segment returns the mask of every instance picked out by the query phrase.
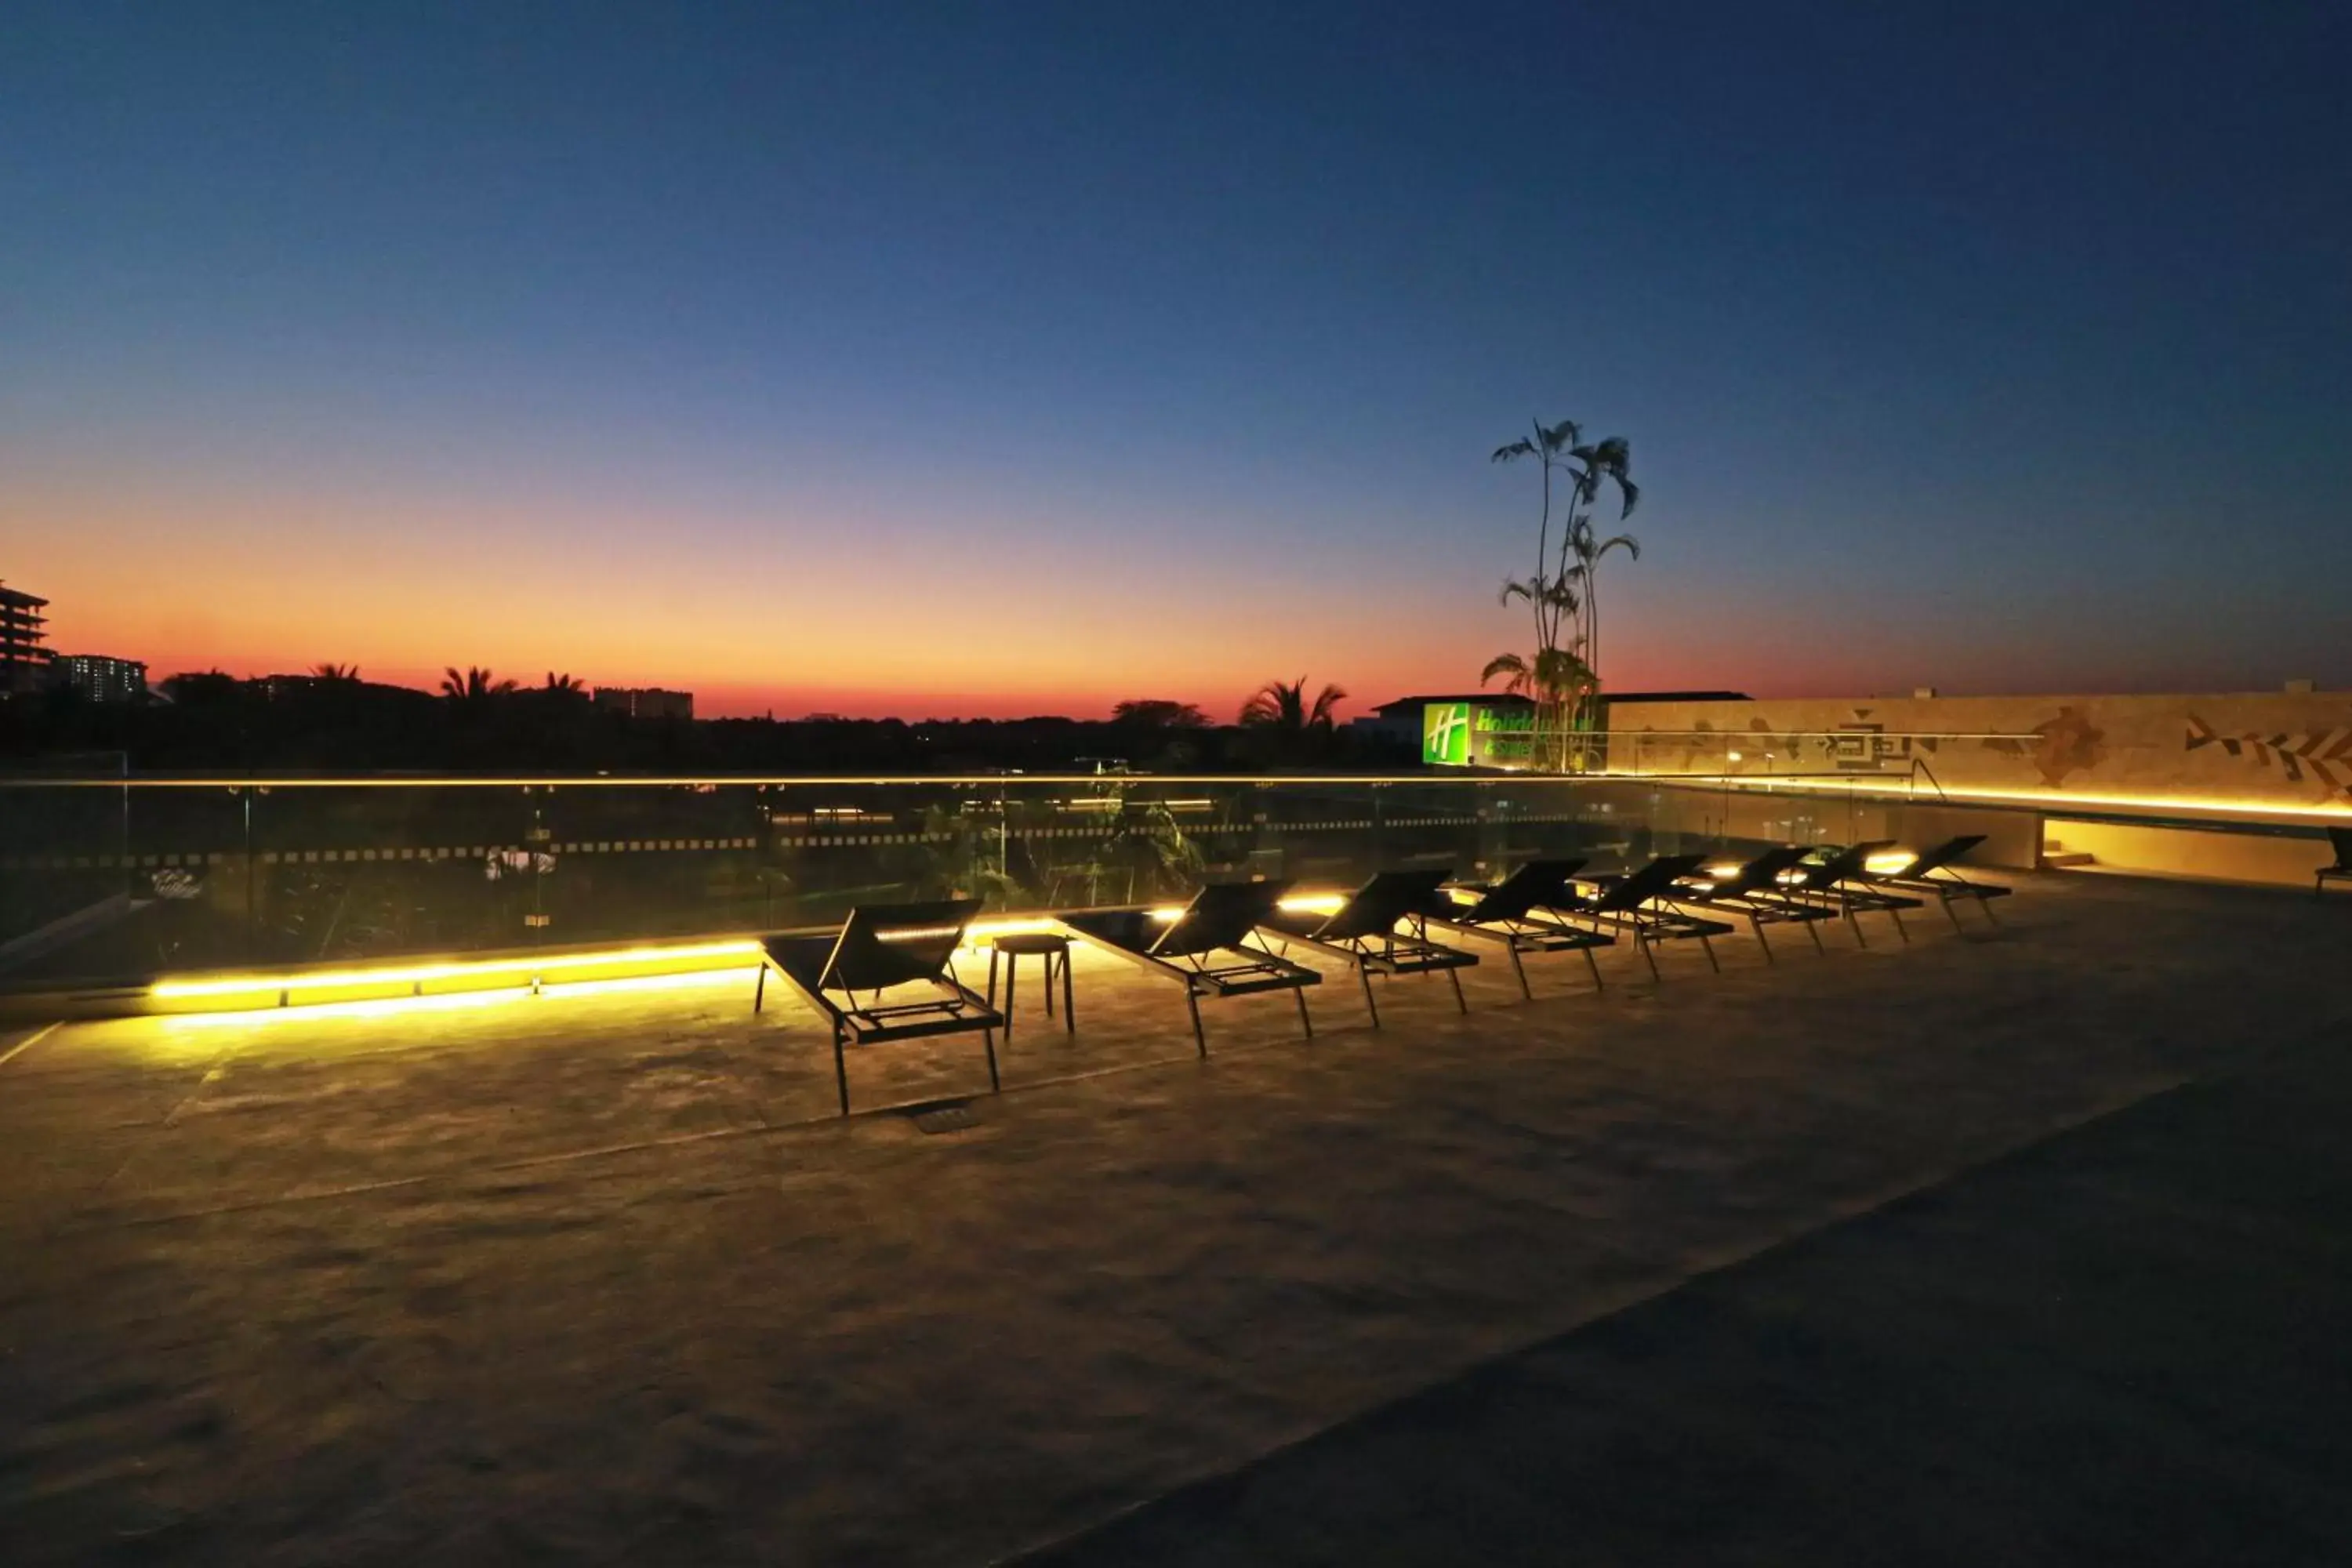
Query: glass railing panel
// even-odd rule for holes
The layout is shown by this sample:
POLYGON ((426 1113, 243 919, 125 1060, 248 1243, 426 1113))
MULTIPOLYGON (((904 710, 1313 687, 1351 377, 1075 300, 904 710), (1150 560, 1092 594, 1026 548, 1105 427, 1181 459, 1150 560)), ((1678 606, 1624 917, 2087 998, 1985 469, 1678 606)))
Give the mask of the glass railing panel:
POLYGON ((466 788, 406 785, 384 787, 256 787, 251 790, 255 935, 247 962, 262 965, 353 962, 402 955, 481 951, 528 945, 535 892, 509 864, 526 840, 525 794, 517 786, 466 788))
POLYGON ((17 952, 48 928, 100 901, 124 894, 128 884, 124 860, 130 844, 125 790, 44 785, 16 788, 0 796, 0 942, 17 952))
POLYGON ((90 927, 0 963, 0 985, 205 969, 310 965, 634 942, 834 924, 857 904, 976 895, 990 910, 1031 911, 1181 902, 1209 879, 1283 878, 1307 890, 1343 890, 1385 868, 1439 868, 1464 879, 1495 878, 1532 856, 1578 856, 1602 868, 1636 863, 1719 832, 1719 811, 1675 783, 1521 774, 1399 780, 993 776, 971 780, 602 782, 348 780, 6 790, 0 819, 0 942, 85 914, 90 927))
POLYGON ((255 940, 258 893, 249 846, 251 802, 244 792, 226 788, 156 790, 104 784, 83 786, 62 784, 0 788, 0 985, 42 978, 100 977, 244 961, 255 940))

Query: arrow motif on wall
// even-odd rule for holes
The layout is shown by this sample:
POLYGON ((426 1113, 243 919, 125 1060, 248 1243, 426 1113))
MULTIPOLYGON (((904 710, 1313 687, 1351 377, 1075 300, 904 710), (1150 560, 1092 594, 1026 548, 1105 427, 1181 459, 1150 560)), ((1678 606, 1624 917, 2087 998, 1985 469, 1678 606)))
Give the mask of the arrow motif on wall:
POLYGON ((2251 755, 2259 767, 2280 769, 2288 783, 2303 783, 2306 773, 2337 795, 2352 800, 2352 727, 2301 735, 2274 734, 2266 736, 2254 731, 2225 736, 2193 712, 2188 716, 2184 749, 2192 752, 2218 743, 2232 758, 2251 755))

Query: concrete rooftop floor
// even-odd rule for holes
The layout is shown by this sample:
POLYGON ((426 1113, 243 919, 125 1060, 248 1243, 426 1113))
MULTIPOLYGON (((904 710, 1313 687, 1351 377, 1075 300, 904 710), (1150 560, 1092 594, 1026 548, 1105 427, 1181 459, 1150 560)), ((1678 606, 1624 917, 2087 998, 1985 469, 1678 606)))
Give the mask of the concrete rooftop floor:
MULTIPOLYGON (((2279 1120, 2352 1106, 2321 1068, 2352 1032, 2352 912, 2279 892, 2057 876, 2023 882, 1996 930, 1915 916, 1909 945, 1871 922, 1871 944, 1721 942, 1722 974, 1678 945, 1654 985, 1629 951, 1604 956, 1601 995, 1572 955, 1538 961, 1532 1004, 1493 960, 1470 976, 1467 1017, 1441 981, 1389 983, 1377 1034, 1341 975, 1318 989, 1311 1042, 1283 996, 1205 1005, 1213 1058, 1197 1062, 1175 988, 1082 953, 1075 1037, 1034 1011, 1034 969, 993 1099, 975 1039, 876 1047, 850 1066, 861 1108, 977 1093, 971 1130, 929 1136, 898 1112, 835 1120, 830 1051, 797 1007, 749 1016, 749 983, 373 1015, 105 1022, 1 1039, 0 1212, 0 1563, 592 1560, 975 1563, 1045 1549, 1066 1561, 1460 1561, 1495 1510, 1456 1454, 1564 1454, 1521 1490, 1656 1489, 1660 1512, 1520 1513, 1486 1560, 1572 1558, 1603 1561, 1797 1561, 1823 1542, 1899 1543, 1898 1520, 1965 1519, 1973 1542, 2095 1561, 2105 1499, 2124 1526, 2130 1493, 2084 1492, 2053 1531, 2050 1490, 2017 1480, 2050 1457, 1990 1416, 1959 1427, 1898 1488, 1869 1470, 1886 1412, 1811 1406, 1812 1451, 1788 1443, 1789 1403, 1904 1386, 1862 1341, 1927 1301, 2044 1293, 2084 1251, 2051 1239, 2110 1234, 2059 1153, 2173 1106, 2305 1074, 2234 1122, 2247 1146, 2141 1135, 2121 1184, 2143 1223, 2243 1166, 2260 1189, 2330 1190, 2294 1163, 2330 1146, 2279 1120), (1826 1349, 1791 1368, 1694 1304, 1737 1289, 1777 1290, 1826 1349), (1585 1355, 1606 1333, 1638 1334, 1643 1354, 1594 1384, 1521 1376, 1531 1355, 1585 1355), (1917 1206, 1996 1182, 2008 1195, 1958 1237, 1918 1235, 1917 1206), (1517 1428, 1475 1404, 1500 1381, 1549 1420, 1517 1428), (1877 1533, 1807 1533, 1807 1509, 1881 1519, 1877 1533), (1745 1510, 1757 1530, 1688 1534, 1691 1510, 1745 1510), (1702 1446, 1674 1423, 1713 1411, 1702 1446)), ((2224 1344, 2262 1367, 2281 1318, 2343 1303, 2343 1233, 2254 1207, 2183 1214, 2179 1246, 2276 1311, 2213 1315, 2153 1346, 2224 1344)), ((2297 1449, 2307 1492, 2214 1492, 2222 1540, 2343 1547, 2344 1448, 2297 1449), (2273 1512, 2301 1496, 2304 1535, 2278 1537, 2273 1512)), ((2344 1384, 2343 1352, 2291 1378, 2243 1376, 2253 1405, 2207 1410, 2193 1453, 2258 1464, 2281 1397, 2344 1384)), ((1976 1310, 1935 1318, 1930 1343, 1954 1385, 2021 1375, 2014 1331, 1976 1310)), ((2126 1402, 2083 1426, 2082 1463, 2130 1455, 2144 1411, 2126 1402)), ((2100 1359, 2096 1331, 2038 1348, 2054 1387, 2100 1359)), ((2153 1273, 2143 1306, 2215 1300, 2153 1273)), ((2165 1496, 2193 1510, 2198 1465, 2177 1462, 2165 1496)))

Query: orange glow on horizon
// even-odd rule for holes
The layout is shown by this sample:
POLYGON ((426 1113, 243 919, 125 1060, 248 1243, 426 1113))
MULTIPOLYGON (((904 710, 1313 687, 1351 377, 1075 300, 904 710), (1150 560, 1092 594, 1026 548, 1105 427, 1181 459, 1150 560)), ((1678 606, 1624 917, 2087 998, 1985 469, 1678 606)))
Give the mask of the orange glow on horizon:
MULTIPOLYGON (((569 479, 464 492, 427 473, 396 492, 378 478, 222 474, 58 461, 56 470, 13 473, 0 494, 0 531, 12 539, 8 581, 48 598, 54 648, 144 659, 152 679, 216 668, 239 677, 302 672, 323 661, 358 665, 363 679, 433 691, 445 667, 483 666, 529 687, 552 670, 589 683, 692 691, 698 717, 1013 718, 1043 715, 1100 718, 1123 699, 1190 700, 1223 724, 1266 679, 1305 677, 1347 689, 1342 719, 1412 692, 1477 690, 1476 670, 1524 629, 1492 602, 1483 570, 1456 587, 1433 588, 1422 561, 1373 568, 1336 592, 1309 563, 1276 559, 1203 592, 1201 546, 1179 520, 1139 514, 1115 551, 1121 573, 1073 574, 1073 563, 1105 560, 1102 520, 992 509, 959 493, 893 516, 856 493, 761 497, 738 510, 593 492, 569 479), (936 561, 938 572, 897 572, 904 559, 936 561)), ((1672 683, 1688 653, 1668 639, 1663 658, 1628 629, 1625 685, 1672 683)))

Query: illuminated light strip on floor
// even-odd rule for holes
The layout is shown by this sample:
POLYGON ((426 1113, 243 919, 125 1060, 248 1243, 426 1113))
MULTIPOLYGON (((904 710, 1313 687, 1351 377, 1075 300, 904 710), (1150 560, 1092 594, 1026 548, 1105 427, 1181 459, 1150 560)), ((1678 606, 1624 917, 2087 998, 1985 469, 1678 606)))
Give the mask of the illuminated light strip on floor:
MULTIPOLYGON (((159 1003, 278 995, 279 1005, 260 1010, 275 1014, 299 1005, 310 1016, 323 1008, 454 999, 526 993, 534 980, 544 990, 577 994, 579 986, 640 979, 667 979, 739 971, 741 961, 760 956, 758 941, 740 939, 696 944, 646 946, 551 955, 278 974, 247 973, 153 983, 147 994, 159 1003), (564 982, 548 977, 582 970, 646 964, 697 964, 719 960, 716 965, 655 975, 564 982), (303 994, 364 987, 410 987, 411 995, 300 1002, 303 994), (467 982, 457 991, 423 995, 422 986, 439 982, 467 982)), ((975 922, 967 929, 965 947, 977 948, 1001 936, 1059 931, 1061 924, 1050 916, 1001 918, 975 922)), ((1282 909, 1329 913, 1344 904, 1343 893, 1309 893, 1284 899, 1282 909)), ((1181 905, 1151 909, 1153 919, 1171 922, 1182 912, 1181 905)))
POLYGON ((1062 929, 1059 921, 1050 917, 1010 917, 975 921, 967 928, 964 945, 969 949, 975 949, 1002 936, 1058 932, 1062 929))
POLYGON ((672 973, 552 983, 535 988, 524 984, 428 994, 314 1003, 296 1006, 187 1012, 164 1016, 173 1028, 260 1026, 277 1022, 381 1018, 479 1008, 537 999, 568 999, 620 994, 654 993, 731 984, 751 984, 757 971, 740 966, 672 973))
POLYGON ((496 960, 459 961, 418 965, 279 974, 242 974, 199 979, 158 981, 149 989, 152 998, 167 1001, 215 996, 293 993, 376 985, 420 985, 431 982, 512 974, 525 977, 608 966, 696 962, 707 959, 755 959, 761 951, 756 941, 738 940, 672 946, 650 946, 496 960))

